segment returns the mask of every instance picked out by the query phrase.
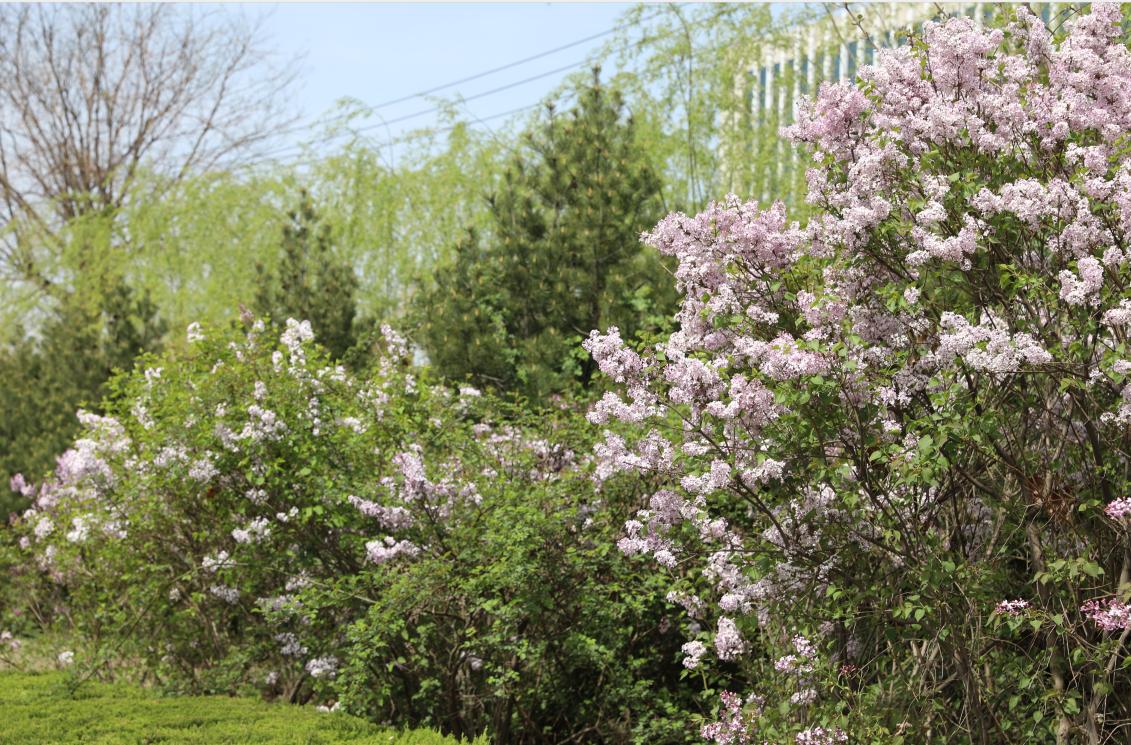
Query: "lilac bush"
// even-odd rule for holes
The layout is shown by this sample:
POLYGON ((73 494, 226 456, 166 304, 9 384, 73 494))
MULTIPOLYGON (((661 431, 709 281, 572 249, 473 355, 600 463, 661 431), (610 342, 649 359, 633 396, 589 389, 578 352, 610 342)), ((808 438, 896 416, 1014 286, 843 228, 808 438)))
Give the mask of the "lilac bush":
POLYGON ((910 46, 881 50, 855 82, 823 85, 785 134, 812 151, 806 222, 791 222, 780 202, 765 210, 732 196, 693 217, 672 213, 643 239, 678 262, 679 330, 654 347, 631 347, 614 328, 591 334, 585 346, 618 389, 594 406, 589 419, 607 426, 595 474, 606 483, 643 478, 660 485, 626 527, 619 545, 625 554, 649 556, 699 631, 684 646, 686 668, 709 666, 755 686, 723 695, 720 719, 702 732, 717 743, 956 742, 1122 742, 1131 721, 1131 680, 1126 643, 1131 633, 1131 469, 1131 355, 1126 344, 1131 317, 1131 68, 1119 6, 1098 5, 1072 22, 1060 41, 1023 6, 1006 29, 980 29, 967 17, 926 24, 910 46))
POLYGON ((688 741, 708 701, 680 684, 682 634, 663 599, 666 588, 628 563, 611 546, 636 487, 595 495, 589 474, 592 431, 574 408, 525 414, 471 388, 450 389, 430 382, 427 371, 412 366, 408 345, 387 328, 373 369, 357 375, 328 362, 308 323, 290 320, 278 335, 248 317, 237 330, 190 326, 186 352, 146 358, 135 372, 122 377, 103 417, 81 413, 82 435, 59 460, 54 477, 36 485, 21 476, 11 484, 34 503, 14 525, 22 544, 16 565, 26 614, 70 635, 78 645, 68 668, 78 677, 144 673, 170 691, 250 693, 297 702, 311 701, 398 726, 429 726, 467 737, 489 730, 497 742, 567 742, 588 736, 611 741, 688 741))

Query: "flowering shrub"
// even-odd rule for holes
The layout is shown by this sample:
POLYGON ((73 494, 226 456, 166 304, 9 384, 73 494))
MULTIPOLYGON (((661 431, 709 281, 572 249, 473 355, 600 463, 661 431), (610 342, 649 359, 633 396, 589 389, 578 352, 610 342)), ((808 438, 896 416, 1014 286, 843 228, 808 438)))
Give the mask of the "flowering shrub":
POLYGON ((692 733, 691 711, 700 710, 698 694, 680 686, 680 627, 669 619, 661 582, 640 574, 611 547, 633 489, 594 496, 587 460, 576 456, 591 449, 587 425, 569 411, 525 416, 468 387, 455 392, 433 385, 409 363, 407 345, 388 328, 373 372, 361 378, 329 363, 313 341, 309 324, 290 320, 277 340, 259 321, 230 334, 194 324, 188 329, 188 355, 146 359, 135 373, 122 379, 105 417, 81 413, 83 434, 59 460, 54 478, 36 486, 19 477, 11 484, 34 503, 17 523, 25 563, 47 582, 32 614, 72 624, 94 651, 67 659, 77 676, 139 661, 172 690, 226 692, 253 690, 294 701, 312 700, 381 722, 437 727, 463 736, 489 731, 498 742, 560 742, 587 732, 605 739, 685 741, 692 733))
POLYGON ((1023 6, 1007 29, 981 30, 965 17, 928 24, 910 47, 880 50, 857 82, 823 86, 786 134, 814 151, 807 198, 815 215, 804 225, 789 222, 781 203, 764 210, 731 197, 696 216, 669 215, 644 240, 679 263, 675 274, 683 297, 679 330, 654 348, 632 349, 614 329, 592 333, 585 346, 622 392, 607 394, 589 414, 594 423, 620 422, 596 449, 597 475, 610 484, 643 476, 663 482, 622 533, 621 551, 650 556, 672 585, 670 598, 707 629, 683 646, 687 668, 710 665, 759 682, 756 689, 724 694, 718 721, 702 730, 714 742, 1105 742, 1131 723, 1131 689, 1126 642, 1131 633, 1130 385, 1127 331, 1131 317, 1131 57, 1122 39, 1120 8, 1097 5, 1059 41, 1023 6))

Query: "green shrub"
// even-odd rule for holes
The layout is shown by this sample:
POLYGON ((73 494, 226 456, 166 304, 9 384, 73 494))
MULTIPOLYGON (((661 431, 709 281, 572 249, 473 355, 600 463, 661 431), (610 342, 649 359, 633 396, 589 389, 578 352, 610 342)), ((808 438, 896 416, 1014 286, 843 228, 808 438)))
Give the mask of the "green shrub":
POLYGON ((469 388, 455 392, 429 383, 426 371, 411 368, 403 341, 386 329, 385 352, 364 379, 327 364, 307 325, 291 321, 278 341, 259 323, 238 334, 192 328, 188 354, 146 359, 137 372, 121 380, 107 416, 82 415, 84 431, 19 525, 26 558, 12 567, 33 567, 42 581, 31 616, 57 618, 85 641, 74 661, 78 669, 102 675, 124 664, 139 664, 175 693, 258 693, 297 702, 340 702, 346 711, 378 721, 472 736, 488 731, 498 742, 631 741, 682 742, 692 738, 691 717, 702 709, 699 690, 681 685, 680 644, 687 629, 672 621, 659 583, 642 575, 611 546, 639 485, 596 493, 587 461, 574 455, 591 449, 591 429, 571 407, 523 414, 469 388))

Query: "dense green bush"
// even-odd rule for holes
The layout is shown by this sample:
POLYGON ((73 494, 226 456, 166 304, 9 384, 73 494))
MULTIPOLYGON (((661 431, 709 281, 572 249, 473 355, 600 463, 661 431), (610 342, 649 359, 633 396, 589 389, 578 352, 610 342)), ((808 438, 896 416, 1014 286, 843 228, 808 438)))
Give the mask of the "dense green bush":
POLYGON ((326 362, 307 324, 290 320, 278 341, 259 322, 235 334, 190 327, 187 355, 146 358, 136 373, 121 379, 107 416, 82 415, 84 430, 50 482, 36 487, 16 482, 37 503, 20 521, 26 582, 42 580, 31 611, 39 617, 54 616, 90 643, 75 664, 101 674, 125 663, 141 664, 174 692, 260 692, 294 701, 333 701, 372 720, 473 735, 488 731, 500 742, 687 740, 701 692, 682 685, 679 648, 685 628, 669 618, 660 584, 640 576, 610 546, 637 487, 595 495, 586 462, 574 455, 590 450, 590 430, 567 408, 523 416, 467 387, 456 393, 429 383, 425 372, 410 367, 404 343, 386 328, 383 352, 364 380, 326 362))

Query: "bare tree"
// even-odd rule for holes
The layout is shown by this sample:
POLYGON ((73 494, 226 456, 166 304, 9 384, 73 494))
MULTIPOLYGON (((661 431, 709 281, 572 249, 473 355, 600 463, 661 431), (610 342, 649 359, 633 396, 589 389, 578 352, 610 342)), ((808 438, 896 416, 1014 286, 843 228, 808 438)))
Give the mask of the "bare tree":
POLYGON ((55 280, 37 257, 70 220, 92 213, 110 213, 122 206, 141 170, 152 170, 173 183, 191 173, 254 156, 287 121, 285 92, 294 79, 294 65, 274 66, 261 46, 260 25, 226 13, 167 5, 62 4, 46 6, 0 5, 0 221, 0 268, 10 280, 24 281, 42 290, 50 290, 55 280))

